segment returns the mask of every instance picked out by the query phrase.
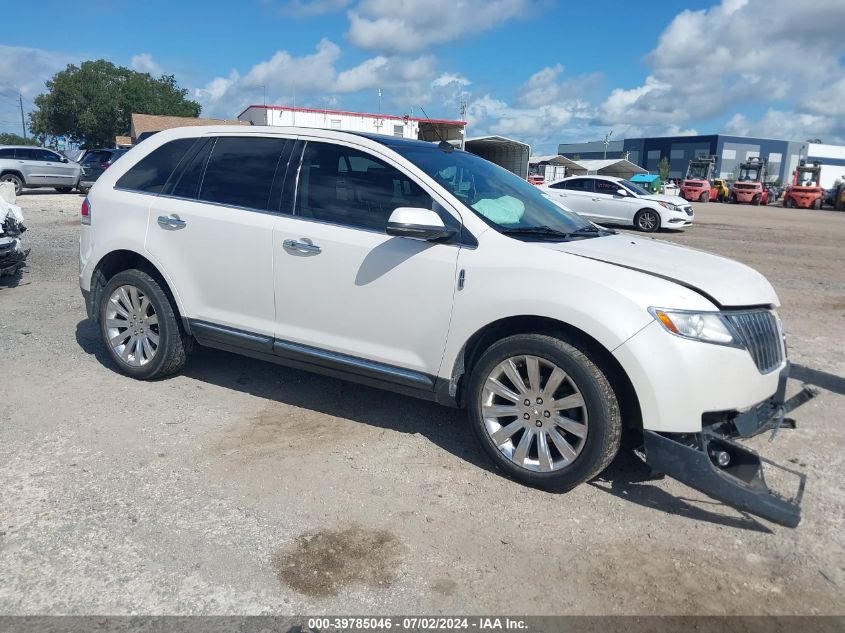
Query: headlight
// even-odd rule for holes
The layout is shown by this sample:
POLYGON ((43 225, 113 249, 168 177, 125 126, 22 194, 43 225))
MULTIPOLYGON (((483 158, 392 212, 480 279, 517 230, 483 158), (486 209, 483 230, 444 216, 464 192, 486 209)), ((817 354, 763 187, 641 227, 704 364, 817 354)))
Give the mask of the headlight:
POLYGON ((735 334, 725 318, 719 312, 694 312, 679 310, 666 310, 652 307, 648 310, 660 324, 670 333, 688 339, 722 345, 744 348, 743 344, 735 334))
POLYGON ((681 211, 680 207, 677 206, 672 203, 662 201, 658 201, 658 204, 672 211, 681 211))

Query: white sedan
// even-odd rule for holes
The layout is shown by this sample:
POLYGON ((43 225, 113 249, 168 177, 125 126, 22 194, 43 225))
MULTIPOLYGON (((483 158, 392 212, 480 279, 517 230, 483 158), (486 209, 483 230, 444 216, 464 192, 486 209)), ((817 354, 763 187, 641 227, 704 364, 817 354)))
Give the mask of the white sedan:
POLYGON ((654 232, 662 228, 681 228, 693 224, 694 212, 690 203, 679 197, 651 193, 624 179, 608 176, 573 176, 554 183, 539 186, 543 193, 556 202, 577 213, 599 223, 629 225, 646 232, 654 232))

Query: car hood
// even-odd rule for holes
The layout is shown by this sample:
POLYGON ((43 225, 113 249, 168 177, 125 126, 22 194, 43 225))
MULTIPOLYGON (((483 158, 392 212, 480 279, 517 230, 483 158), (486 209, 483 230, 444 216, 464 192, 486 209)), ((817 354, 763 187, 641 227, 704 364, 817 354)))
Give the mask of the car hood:
POLYGON ((759 305, 779 305, 778 297, 768 280, 754 269, 735 261, 705 252, 649 238, 640 238, 625 234, 607 236, 560 243, 539 243, 549 248, 574 255, 619 266, 669 280, 696 291, 721 307, 733 307, 759 305))
POLYGON ((661 202, 666 202, 671 203, 677 206, 688 206, 690 202, 679 196, 668 195, 662 194, 654 194, 652 195, 644 196, 640 196, 640 198, 661 202))

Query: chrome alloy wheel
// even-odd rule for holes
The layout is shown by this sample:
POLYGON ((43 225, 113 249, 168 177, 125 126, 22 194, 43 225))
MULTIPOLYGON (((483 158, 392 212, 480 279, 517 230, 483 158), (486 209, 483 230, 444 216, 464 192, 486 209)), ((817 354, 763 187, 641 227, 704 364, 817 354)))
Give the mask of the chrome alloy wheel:
POLYGON ((646 211, 641 213, 638 221, 638 227, 645 231, 653 231, 656 227, 659 222, 659 220, 654 212, 650 211, 646 211))
POLYGON ((583 396, 574 381, 559 367, 550 361, 534 356, 518 356, 509 358, 495 366, 485 381, 481 397, 481 410, 487 432, 499 451, 513 463, 528 470, 539 472, 552 472, 566 467, 575 460, 583 448, 588 432, 588 415, 583 396))
POLYGON ((108 339, 114 353, 130 366, 137 367, 144 366, 154 358, 159 346, 159 332, 158 317, 150 300, 140 289, 131 285, 121 285, 110 296, 106 309, 105 324, 108 339))

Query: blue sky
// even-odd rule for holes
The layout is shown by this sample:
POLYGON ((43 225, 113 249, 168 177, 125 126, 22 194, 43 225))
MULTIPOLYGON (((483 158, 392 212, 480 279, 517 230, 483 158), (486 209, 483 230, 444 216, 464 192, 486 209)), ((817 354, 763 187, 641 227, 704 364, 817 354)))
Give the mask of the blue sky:
POLYGON ((208 116, 233 117, 248 103, 260 103, 266 90, 268 103, 297 105, 371 111, 378 108, 378 89, 382 88, 384 112, 420 114, 421 105, 431 117, 458 118, 461 101, 466 101, 470 135, 497 133, 528 141, 537 152, 554 151, 558 142, 594 140, 613 128, 615 138, 644 135, 728 132, 803 139, 815 136, 831 142, 845 141, 844 1, 815 0, 814 19, 807 20, 804 4, 793 0, 760 0, 613 2, 572 2, 547 0, 259 0, 188 2, 99 0, 77 3, 41 0, 38 13, 49 18, 50 28, 38 28, 30 6, 16 4, 4 8, 4 23, 30 26, 5 32, 0 43, 0 131, 21 131, 15 100, 21 91, 28 109, 48 77, 68 64, 101 57, 145 72, 174 74, 208 116))

